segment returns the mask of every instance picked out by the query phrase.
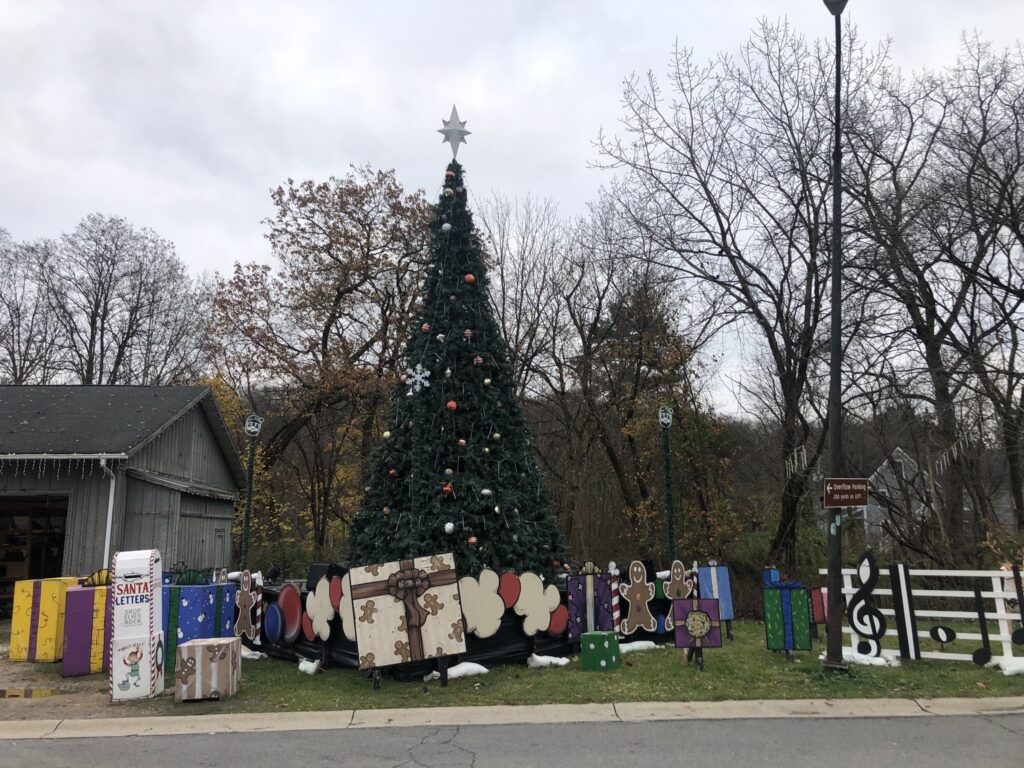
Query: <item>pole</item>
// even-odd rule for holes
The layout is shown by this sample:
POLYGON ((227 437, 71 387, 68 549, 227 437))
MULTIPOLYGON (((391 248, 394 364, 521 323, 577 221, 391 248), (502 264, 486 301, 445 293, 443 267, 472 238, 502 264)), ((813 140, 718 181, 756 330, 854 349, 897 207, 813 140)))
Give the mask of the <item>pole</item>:
POLYGON ((667 419, 663 415, 661 419, 665 483, 665 496, 668 543, 668 552, 670 563, 676 559, 676 542, 674 522, 674 506, 672 493, 670 452, 669 447, 669 427, 671 423, 671 410, 667 419))
MULTIPOLYGON (((841 147, 841 12, 835 14, 835 102, 834 106, 835 132, 833 152, 833 205, 832 228, 830 376, 829 399, 829 420, 831 473, 833 477, 843 477, 841 379, 842 347, 841 335, 842 331, 841 304, 842 300, 841 207, 842 182, 841 147)), ((843 643, 842 628, 843 604, 841 571, 842 563, 842 508, 831 509, 828 544, 828 604, 826 657, 822 666, 833 669, 847 669, 843 658, 843 643)))
POLYGON ((252 510, 253 488, 253 479, 256 449, 256 436, 250 436, 248 454, 246 486, 246 499, 242 538, 242 544, 240 562, 240 569, 245 570, 247 566, 248 549, 249 541, 252 510))

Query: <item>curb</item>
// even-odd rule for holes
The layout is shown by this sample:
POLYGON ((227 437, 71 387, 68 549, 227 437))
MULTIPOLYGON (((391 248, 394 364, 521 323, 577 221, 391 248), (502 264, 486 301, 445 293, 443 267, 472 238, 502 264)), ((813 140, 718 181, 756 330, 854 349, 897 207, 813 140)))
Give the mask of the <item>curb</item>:
POLYGON ((705 702, 648 702, 566 705, 448 707, 427 708, 265 713, 50 720, 0 721, 0 740, 29 740, 63 738, 81 738, 296 731, 429 726, 554 724, 596 722, 630 723, 675 720, 710 720, 800 718, 872 718, 1024 714, 1024 697, 995 697, 983 699, 972 698, 919 699, 849 699, 765 700, 705 702))

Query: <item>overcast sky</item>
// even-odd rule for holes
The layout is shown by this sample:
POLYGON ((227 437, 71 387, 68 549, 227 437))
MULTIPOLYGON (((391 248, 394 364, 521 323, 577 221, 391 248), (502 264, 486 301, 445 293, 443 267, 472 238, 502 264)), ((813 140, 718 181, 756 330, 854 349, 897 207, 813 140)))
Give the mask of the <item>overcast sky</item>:
MULTIPOLYGON (((598 130, 616 128, 621 80, 635 70, 663 72, 675 38, 704 57, 740 46, 759 16, 788 19, 809 36, 831 35, 831 18, 820 0, 671 0, 426 3, 422 2, 63 2, 0 0, 0 224, 18 240, 58 235, 93 210, 123 216, 175 242, 181 256, 195 270, 227 270, 234 261, 269 258, 260 220, 270 213, 268 189, 284 180, 342 175, 351 162, 395 169, 406 187, 435 190, 450 153, 436 132, 454 102, 472 134, 460 152, 473 192, 527 193, 555 199, 565 214, 580 213, 607 173, 588 168, 598 130)), ((995 43, 1010 45, 1024 24, 1024 3, 1016 0, 851 0, 846 13, 867 41, 892 36, 897 62, 910 69, 947 64, 955 54, 961 29, 976 28, 995 43)))

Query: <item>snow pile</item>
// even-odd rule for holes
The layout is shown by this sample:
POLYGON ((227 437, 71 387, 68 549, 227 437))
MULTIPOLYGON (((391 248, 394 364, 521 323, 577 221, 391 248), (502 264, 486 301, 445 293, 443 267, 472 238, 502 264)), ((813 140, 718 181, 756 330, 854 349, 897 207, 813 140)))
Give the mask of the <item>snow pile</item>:
POLYGON ((544 656, 535 654, 531 654, 527 662, 529 668, 536 669, 541 669, 551 667, 560 667, 568 665, 570 660, 564 657, 560 657, 544 656))

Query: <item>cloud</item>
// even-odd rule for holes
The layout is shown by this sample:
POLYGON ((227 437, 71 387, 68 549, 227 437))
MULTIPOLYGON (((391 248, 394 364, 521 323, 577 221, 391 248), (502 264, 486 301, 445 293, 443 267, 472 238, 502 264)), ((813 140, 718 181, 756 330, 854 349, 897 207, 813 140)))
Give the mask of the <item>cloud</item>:
POLYGON ((532 636, 539 632, 547 629, 551 621, 551 614, 559 605, 560 597, 557 587, 549 585, 545 588, 543 581, 535 574, 528 572, 520 575, 521 593, 514 607, 516 614, 524 617, 523 631, 528 636, 532 636))
POLYGON ((483 570, 478 579, 469 576, 459 579, 460 602, 467 632, 472 632, 482 639, 493 636, 499 629, 505 610, 504 602, 498 593, 499 577, 497 573, 491 570, 483 570))

